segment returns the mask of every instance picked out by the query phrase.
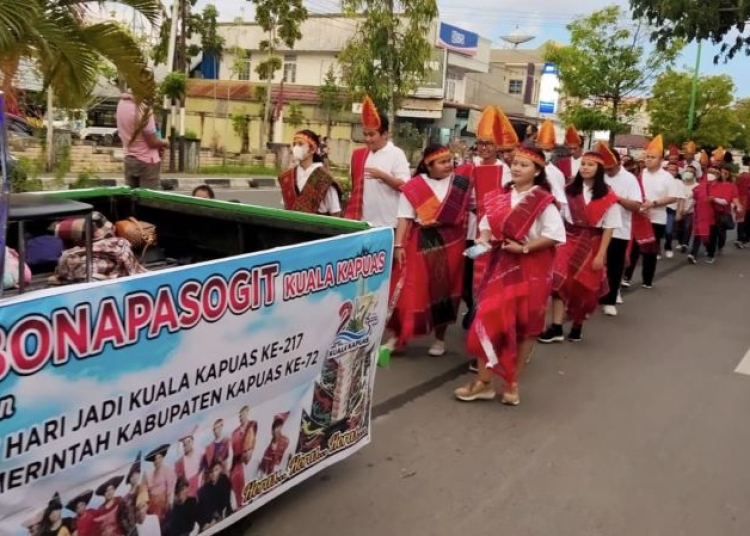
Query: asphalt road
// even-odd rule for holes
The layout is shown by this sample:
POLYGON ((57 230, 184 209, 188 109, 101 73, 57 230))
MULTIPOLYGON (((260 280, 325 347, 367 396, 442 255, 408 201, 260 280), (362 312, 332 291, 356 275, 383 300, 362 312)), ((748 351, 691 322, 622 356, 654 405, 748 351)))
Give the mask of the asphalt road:
POLYGON ((460 329, 449 330, 449 355, 432 359, 425 354, 429 341, 418 341, 404 357, 394 358, 389 369, 377 371, 373 443, 349 459, 302 483, 224 533, 233 536, 339 535, 370 536, 474 536, 506 534, 517 536, 745 536, 750 533, 750 416, 750 377, 733 372, 750 346, 750 251, 731 250, 714 265, 687 266, 683 257, 661 261, 655 290, 629 290, 617 318, 598 316, 586 325, 584 343, 539 346, 522 382, 522 405, 512 409, 495 402, 463 404, 452 399, 452 389, 467 378, 460 329))

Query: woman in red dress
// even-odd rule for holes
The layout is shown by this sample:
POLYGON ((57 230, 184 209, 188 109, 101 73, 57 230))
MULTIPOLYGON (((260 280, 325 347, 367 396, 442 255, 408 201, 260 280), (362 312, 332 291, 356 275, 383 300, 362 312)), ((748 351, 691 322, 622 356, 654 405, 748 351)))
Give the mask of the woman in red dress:
POLYGON ((583 324, 588 317, 597 310, 600 298, 608 293, 608 283, 605 266, 606 257, 613 230, 622 226, 621 216, 617 204, 618 197, 605 182, 604 163, 599 153, 585 153, 582 158, 579 170, 573 181, 566 189, 567 204, 565 208, 566 230, 566 244, 558 250, 553 278, 552 324, 538 340, 543 343, 564 342, 563 323, 566 311, 573 324, 567 339, 573 342, 581 342, 583 324))
POLYGON ((491 252, 490 262, 479 292, 477 313, 470 329, 467 343, 468 351, 479 359, 478 373, 474 380, 454 391, 456 398, 462 401, 490 400, 495 398, 496 392, 493 386, 493 374, 505 381, 502 397, 502 403, 515 406, 520 403, 518 380, 536 339, 543 330, 547 300, 551 291, 552 271, 556 247, 566 241, 564 225, 546 179, 544 154, 537 149, 521 148, 515 154, 511 168, 512 184, 506 189, 490 194, 485 198, 486 214, 479 223, 480 235, 478 242, 491 252))
POLYGON ((391 315, 389 325, 395 335, 385 344, 388 351, 404 345, 413 337, 434 332, 436 340, 427 353, 438 357, 445 353, 445 335, 448 325, 456 322, 462 291, 464 260, 462 254, 465 248, 469 203, 471 195, 471 179, 453 173, 453 157, 448 148, 440 145, 434 145, 427 148, 417 170, 418 174, 403 186, 398 211, 398 225, 396 230, 394 247, 396 264, 392 278, 391 315))

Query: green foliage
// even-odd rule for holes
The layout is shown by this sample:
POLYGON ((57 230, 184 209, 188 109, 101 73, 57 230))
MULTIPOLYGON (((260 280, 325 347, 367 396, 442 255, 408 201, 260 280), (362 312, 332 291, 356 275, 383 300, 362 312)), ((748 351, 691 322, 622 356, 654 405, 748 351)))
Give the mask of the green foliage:
POLYGON ((160 92, 174 102, 176 101, 180 101, 185 97, 187 84, 187 76, 185 73, 175 72, 171 72, 165 77, 160 86, 160 92))
POLYGON ((219 12, 214 4, 207 4, 204 9, 201 16, 201 24, 198 31, 201 36, 201 47, 205 54, 210 54, 220 59, 223 55, 225 43, 225 39, 218 34, 218 24, 219 12))
POLYGON ((11 192, 20 192, 39 191, 43 189, 42 182, 37 177, 42 166, 37 162, 24 158, 20 158, 15 164, 10 171, 11 187, 11 192))
POLYGON ((341 97, 340 92, 333 65, 330 65, 322 84, 318 89, 319 106, 324 113, 327 131, 326 135, 330 137, 332 124, 334 116, 343 109, 344 103, 341 97))
POLYGON ((90 188, 96 186, 98 182, 99 177, 91 170, 86 170, 88 171, 79 172, 75 180, 71 185, 71 189, 79 189, 90 188))
POLYGON ((56 153, 54 172, 55 182, 60 186, 64 185, 64 180, 71 168, 71 150, 70 145, 65 144, 65 145, 60 146, 56 153))
POLYGON ((651 36, 661 50, 667 50, 675 40, 694 41, 707 40, 714 44, 722 44, 720 51, 713 59, 717 63, 723 58, 726 62, 744 49, 746 54, 750 54, 750 36, 743 35, 747 22, 750 18, 750 2, 739 0, 713 0, 705 2, 678 0, 630 0, 634 18, 645 18, 654 28, 651 36))
POLYGON ((623 20, 620 7, 611 6, 578 19, 567 26, 570 33, 570 44, 566 46, 551 45, 546 50, 545 59, 558 65, 560 73, 561 93, 569 102, 569 111, 563 114, 563 118, 582 130, 610 130, 612 143, 616 133, 628 130, 628 124, 639 108, 640 104, 632 100, 647 91, 656 76, 673 64, 682 46, 682 41, 676 41, 664 50, 645 51, 649 36, 641 24, 623 20))
POLYGON ((434 45, 427 39, 431 23, 438 15, 436 0, 415 0, 399 2, 392 0, 341 0, 346 15, 357 17, 357 30, 339 55, 339 62, 342 67, 344 81, 354 97, 358 98, 367 93, 380 108, 388 109, 392 120, 401 99, 417 87, 427 74, 427 63, 434 45))
POLYGON ((731 146, 746 152, 750 152, 750 98, 745 98, 737 101, 736 105, 734 107, 734 113, 739 127, 736 131, 731 143, 731 146))
MULTIPOLYGON (((693 140, 700 146, 728 146, 739 127, 737 119, 732 107, 735 87, 731 78, 727 75, 701 77, 698 81, 693 140)), ((650 131, 655 135, 661 133, 664 137, 666 143, 679 145, 691 138, 688 128, 688 119, 693 76, 689 73, 668 70, 659 77, 655 84, 647 107, 651 120, 650 131)))
POLYGON ((259 153, 265 148, 266 134, 266 128, 269 122, 271 107, 271 85, 275 72, 282 67, 282 60, 276 56, 276 51, 281 44, 291 49, 302 36, 300 26, 308 18, 308 11, 303 5, 302 0, 250 0, 255 6, 255 20, 266 34, 266 38, 260 44, 260 49, 268 53, 268 58, 255 68, 261 78, 266 81, 266 97, 258 144, 259 153))
POLYGON ((185 136, 184 136, 186 140, 194 140, 196 141, 200 139, 197 133, 194 131, 190 129, 186 129, 185 132, 185 136))
POLYGON ((300 103, 293 102, 289 104, 289 109, 286 118, 286 122, 296 128, 303 124, 306 120, 302 106, 300 103))
POLYGON ((231 118, 234 131, 240 137, 242 141, 241 153, 245 153, 249 152, 249 130, 251 119, 249 114, 243 113, 239 114, 232 114, 231 118))
POLYGON ((236 175, 259 176, 276 176, 278 171, 274 168, 270 168, 262 166, 227 165, 226 165, 222 165, 218 166, 212 166, 200 167, 198 170, 198 174, 207 175, 236 175))

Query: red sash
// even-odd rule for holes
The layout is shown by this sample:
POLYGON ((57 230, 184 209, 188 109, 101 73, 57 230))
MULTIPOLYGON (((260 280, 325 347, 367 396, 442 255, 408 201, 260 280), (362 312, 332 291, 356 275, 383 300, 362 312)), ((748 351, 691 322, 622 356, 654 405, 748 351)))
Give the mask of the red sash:
POLYGON ((706 240, 710 235, 710 229, 715 220, 715 214, 713 204, 709 199, 708 184, 710 183, 706 180, 702 180, 693 190, 694 202, 694 213, 693 236, 706 240))
MULTIPOLYGON (((632 213, 632 231, 633 239, 639 246, 641 252, 646 254, 651 253, 658 253, 660 245, 656 239, 651 222, 647 214, 637 211, 632 213)), ((644 200, 646 199, 642 181, 642 176, 638 176, 638 181, 642 196, 644 200)))
POLYGON ((464 261, 463 253, 466 237, 466 217, 470 195, 471 181, 466 177, 454 175, 450 188, 444 200, 440 203, 424 179, 420 175, 407 182, 402 191, 416 211, 422 223, 413 222, 404 243, 406 258, 404 264, 393 268, 391 296, 389 308, 393 313, 389 320, 389 326, 399 335, 399 344, 403 346, 412 336, 428 334, 437 327, 454 322, 457 316, 462 288, 464 261))
POLYGON ((597 309, 599 298, 608 292, 606 273, 604 269, 594 270, 592 264, 601 246, 603 230, 597 226, 607 212, 617 201, 617 197, 610 189, 605 197, 586 203, 583 194, 574 197, 568 196, 568 205, 571 216, 572 224, 566 224, 566 244, 558 249, 553 278, 553 287, 565 304, 568 314, 575 324, 581 324, 597 309))
POLYGON ((557 160, 556 165, 563 173, 566 179, 566 182, 572 178, 573 178, 573 172, 572 157, 565 157, 557 160))
POLYGON ((368 148, 358 148, 352 152, 350 177, 351 179, 351 191, 344 214, 345 219, 362 220, 364 195, 365 168, 367 159, 370 154, 368 148))
MULTIPOLYGON (((523 255, 510 254, 497 247, 493 251, 486 275, 478 297, 477 313, 468 334, 467 343, 468 351, 479 358, 507 382, 514 382, 516 377, 517 342, 539 335, 544 327, 546 305, 551 289, 551 278, 555 252, 553 247, 523 255)), ((485 199, 489 224, 497 241, 508 239, 522 242, 539 215, 555 200, 551 193, 536 186, 533 191, 525 196, 515 207, 511 208, 511 192, 501 192, 490 193, 485 199)))

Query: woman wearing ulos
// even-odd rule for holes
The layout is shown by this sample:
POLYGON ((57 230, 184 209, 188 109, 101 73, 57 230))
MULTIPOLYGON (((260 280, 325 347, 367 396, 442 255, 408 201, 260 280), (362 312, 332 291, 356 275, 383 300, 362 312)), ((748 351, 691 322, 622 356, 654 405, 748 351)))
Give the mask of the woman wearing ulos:
POLYGON ((598 309, 599 299, 608 293, 608 283, 605 267, 607 252, 614 230, 622 226, 622 217, 617 205, 618 197, 605 182, 603 157, 594 151, 583 155, 578 173, 571 184, 566 187, 567 204, 564 208, 567 239, 565 246, 559 248, 555 264, 553 279, 552 324, 538 340, 543 343, 564 342, 563 324, 566 313, 573 323, 567 339, 578 343, 583 339, 582 330, 585 320, 598 309))
POLYGON ((392 314, 388 324, 394 335, 385 345, 386 350, 391 351, 403 346, 413 337, 433 333, 436 337, 428 353, 434 357, 445 354, 445 335, 447 327, 456 321, 461 297, 468 207, 471 194, 471 182, 468 177, 453 174, 453 158, 448 148, 438 145, 427 147, 417 170, 417 175, 403 186, 398 209, 398 225, 396 230, 394 247, 396 263, 392 280, 391 305, 392 314))
POLYGON ((294 159, 297 164, 279 176, 278 180, 281 190, 284 209, 315 214, 324 214, 332 216, 341 216, 341 187, 325 168, 318 150, 321 142, 317 134, 310 130, 303 130, 296 133, 294 137, 292 150, 294 159))
POLYGON ((476 378, 453 392, 460 401, 492 400, 497 395, 492 380, 497 375, 505 384, 502 395, 502 403, 517 406, 520 402, 518 381, 536 339, 544 329, 546 307, 552 284, 552 273, 556 246, 566 242, 565 228, 546 179, 544 154, 537 149, 521 148, 515 154, 511 168, 511 184, 506 189, 490 194, 485 198, 486 212, 479 225, 480 233, 478 245, 492 256, 479 292, 477 313, 469 332, 467 346, 470 353, 478 357, 480 364, 476 378))

